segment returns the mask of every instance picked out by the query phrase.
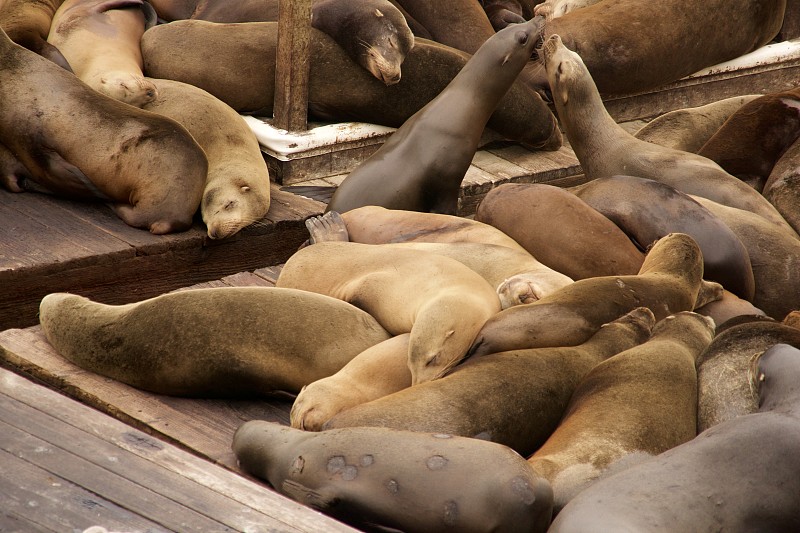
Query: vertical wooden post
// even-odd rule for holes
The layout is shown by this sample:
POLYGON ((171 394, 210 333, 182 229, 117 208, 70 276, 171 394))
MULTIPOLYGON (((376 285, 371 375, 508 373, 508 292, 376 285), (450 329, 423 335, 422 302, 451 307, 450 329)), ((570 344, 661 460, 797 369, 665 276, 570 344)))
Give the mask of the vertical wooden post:
POLYGON ((308 83, 310 63, 311 9, 312 0, 279 0, 279 24, 277 44, 277 59, 273 126, 290 131, 307 130, 308 83))

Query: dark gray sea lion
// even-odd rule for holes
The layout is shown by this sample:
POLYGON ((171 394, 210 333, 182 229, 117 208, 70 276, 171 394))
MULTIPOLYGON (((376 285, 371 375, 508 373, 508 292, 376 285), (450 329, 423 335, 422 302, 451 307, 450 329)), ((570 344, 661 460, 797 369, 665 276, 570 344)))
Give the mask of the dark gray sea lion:
POLYGON ((602 327, 583 343, 567 329, 556 332, 562 339, 558 347, 518 350, 470 358, 440 379, 414 386, 339 413, 324 425, 322 429, 369 426, 428 432, 442 432, 488 440, 507 445, 526 457, 540 447, 555 429, 565 410, 571 395, 582 378, 597 364, 611 356, 644 342, 649 336, 654 323, 653 313, 642 307, 602 327))
POLYGON ((302 431, 262 421, 250 421, 241 426, 234 435, 233 449, 243 470, 267 481, 279 492, 311 507, 366 530, 428 533, 452 531, 467 532, 501 531, 527 533, 544 533, 550 523, 552 507, 552 492, 547 482, 535 476, 523 458, 508 448, 493 443, 442 434, 413 433, 382 428, 348 428, 317 433, 302 431))
POLYGON ((554 492, 554 509, 557 513, 579 492, 594 482, 605 472, 622 461, 629 464, 658 454, 696 437, 697 403, 697 374, 695 368, 696 359, 711 341, 714 334, 714 321, 691 312, 683 312, 668 317, 656 324, 649 340, 601 362, 584 377, 573 394, 559 426, 549 438, 529 459, 535 472, 550 482, 554 492))
POLYGON ((614 176, 593 180, 583 185, 571 189, 578 197, 612 221, 644 250, 651 244, 668 233, 675 232, 689 234, 701 248, 704 264, 704 278, 722 284, 724 288, 746 300, 752 300, 755 290, 755 283, 748 253, 736 234, 722 221, 689 196, 664 183, 630 176, 614 176))
POLYGON ((703 432, 694 439, 647 461, 599 481, 576 496, 559 514, 548 531, 555 533, 599 533, 629 531, 641 532, 713 531, 781 533, 800 530, 800 476, 796 475, 800 467, 800 390, 796 385, 800 379, 800 351, 790 346, 776 345, 758 358, 754 375, 758 390, 759 406, 757 412, 728 421, 703 432))
MULTIPOLYGON (((196 20, 185 20, 157 26, 144 33, 142 44, 146 75, 155 78, 168 78, 198 86, 230 105, 239 112, 271 116, 274 99, 277 23, 218 24, 196 20)), ((468 61, 469 55, 439 44, 419 39, 404 61, 402 79, 394 85, 386 86, 354 63, 330 37, 313 28, 309 88, 309 111, 312 118, 333 121, 359 121, 398 127, 440 93, 468 61)), ((506 138, 539 147, 546 145, 554 134, 555 119, 540 97, 521 82, 514 82, 500 102, 486 126, 506 138)))

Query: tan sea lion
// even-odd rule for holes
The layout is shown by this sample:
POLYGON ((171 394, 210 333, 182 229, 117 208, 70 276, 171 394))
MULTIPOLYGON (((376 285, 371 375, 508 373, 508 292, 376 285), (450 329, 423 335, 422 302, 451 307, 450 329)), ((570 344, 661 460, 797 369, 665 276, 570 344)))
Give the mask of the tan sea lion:
POLYGON ((758 394, 753 381, 753 360, 774 344, 782 343, 800 347, 800 331, 775 321, 743 317, 745 320, 718 333, 714 339, 698 359, 698 408, 697 429, 699 433, 711 427, 732 419, 755 412, 758 408, 758 394))
POLYGON ((369 348, 357 355, 336 373, 309 384, 301 390, 291 408, 290 419, 292 427, 312 431, 319 431, 324 423, 340 412, 356 406, 388 395, 411 386, 412 378, 408 363, 409 334, 403 334, 391 338, 369 348))
MULTIPOLYGON (((239 112, 271 116, 274 99, 277 23, 216 24, 197 20, 186 20, 156 26, 144 33, 142 44, 145 72, 149 77, 174 79, 200 87, 230 105, 239 112)), ((469 60, 468 54, 419 38, 404 60, 402 80, 388 87, 353 62, 336 42, 324 33, 312 28, 309 91, 309 111, 312 118, 331 121, 359 121, 398 127, 441 92, 469 60)), ((554 134, 555 118, 538 95, 522 83, 516 81, 501 100, 488 122, 488 127, 506 138, 537 146, 544 145, 554 134)))
POLYGON ((582 343, 566 329, 557 332, 563 340, 557 347, 511 351, 470 358, 440 379, 414 386, 339 413, 324 425, 322 429, 363 426, 383 427, 426 432, 442 432, 488 440, 509 446, 525 457, 542 445, 556 427, 577 384, 594 366, 615 354, 628 349, 646 340, 654 323, 653 313, 646 309, 636 310, 604 326, 582 343))
MULTIPOLYGON (((603 95, 638 93, 672 82, 703 69, 740 56, 767 44, 780 31, 787 0, 709 0, 701 5, 688 3, 684 0, 666 0, 656 3, 642 3, 638 0, 602 0, 590 6, 573 11, 545 23, 543 35, 545 41, 553 35, 561 35, 567 48, 579 53, 603 95), (669 21, 669 24, 654 24, 654 21, 669 21)), ((537 82, 543 89, 547 87, 547 80, 542 76, 537 82)))
POLYGON ((279 492, 345 522, 367 530, 427 533, 451 531, 468 532, 498 531, 533 533, 544 533, 551 522, 552 492, 548 484, 535 476, 522 458, 511 450, 493 443, 441 434, 423 434, 380 428, 349 428, 318 433, 301 431, 262 421, 250 421, 240 427, 233 437, 233 449, 243 470, 267 481, 279 492))
POLYGON ((601 362, 586 375, 577 387, 556 430, 528 460, 536 473, 550 482, 554 492, 554 511, 558 512, 579 492, 590 485, 604 473, 623 461, 629 463, 656 455, 694 438, 696 434, 697 408, 697 374, 695 368, 695 360, 711 341, 714 334, 714 324, 712 320, 690 312, 682 312, 668 317, 656 324, 649 340, 601 362))
POLYGON ((65 0, 55 13, 47 40, 62 52, 77 76, 95 90, 121 101, 139 107, 156 98, 156 89, 150 81, 144 79, 142 72, 141 38, 145 30, 156 23, 156 15, 151 5, 143 0, 65 0))
POLYGON ((756 288, 752 303, 774 319, 780 320, 789 312, 800 307, 800 286, 797 282, 797 272, 800 272, 800 239, 792 232, 784 231, 760 217, 750 212, 725 206, 697 196, 694 198, 733 230, 747 250, 753 271, 756 288))
POLYGON ((153 101, 144 105, 144 109, 173 119, 185 127, 206 153, 209 165, 203 196, 200 207, 203 220, 207 227, 209 238, 220 239, 231 236, 244 227, 263 218, 270 207, 270 181, 268 169, 255 135, 240 115, 227 105, 202 89, 176 81, 152 79, 152 83, 158 90, 158 97, 153 101))
POLYGON ((53 17, 63 0, 3 0, 0 4, 0 26, 12 41, 52 61, 70 72, 71 67, 60 51, 46 40, 50 30, 53 17))
MULTIPOLYGON (((542 264, 527 252, 523 250, 500 245, 475 242, 401 242, 380 244, 383 247, 418 250, 434 253, 455 259, 479 274, 492 286, 496 288, 503 309, 523 303, 530 303, 572 283, 572 279, 542 264)), ((323 215, 305 220, 311 236, 310 241, 314 243, 330 241, 349 241, 349 235, 343 218, 336 211, 329 211, 323 215)))
POLYGON ((600 0, 545 0, 537 5, 534 10, 534 14, 545 17, 549 21, 567 14, 571 12, 597 3, 600 0))
POLYGON ((408 362, 415 384, 440 377, 461 360, 483 324, 500 309, 500 302, 493 288, 478 274, 454 259, 418 250, 389 249, 352 242, 321 242, 302 249, 289 258, 280 273, 276 286, 300 289, 329 295, 349 302, 373 315, 392 336, 410 332, 408 362))
POLYGON ((704 279, 718 282, 726 289, 747 300, 752 300, 755 290, 755 283, 749 256, 745 247, 733 231, 721 220, 689 196, 664 183, 631 176, 614 176, 595 179, 569 190, 617 225, 642 249, 646 249, 651 243, 671 232, 685 233, 691 236, 701 248, 704 264, 704 279))
POLYGON ((488 192, 476 210, 475 220, 494 226, 512 238, 545 265, 576 280, 599 276, 636 274, 641 267, 645 256, 616 225, 576 196, 561 188, 545 184, 521 184, 509 183, 499 185, 488 192))
POLYGON ((800 310, 796 310, 789 313, 785 316, 782 322, 785 325, 792 327, 796 329, 800 329, 800 310))
POLYGON ((341 300, 304 291, 259 287, 225 287, 174 292, 131 304, 114 306, 97 303, 76 295, 57 293, 46 296, 40 304, 40 319, 43 331, 57 352, 80 367, 138 388, 160 394, 201 397, 259 396, 276 391, 298 392, 305 385, 336 372, 358 353, 389 338, 388 333, 368 314, 341 300), (308 335, 297 334, 301 329, 313 333, 308 335))
POLYGON ((585 533, 634 531, 642 533, 673 531, 757 531, 767 533, 780 533, 800 530, 800 475, 800 395, 797 384, 800 379, 800 350, 786 345, 776 345, 758 359, 755 374, 760 404, 757 412, 731 420, 703 432, 694 439, 635 466, 599 481, 576 496, 558 515, 548 531, 552 533, 585 533))
POLYGON ((637 176, 665 183, 685 193, 702 196, 723 204, 757 213, 777 226, 793 231, 776 209, 754 189, 726 172, 714 162, 701 156, 652 144, 635 138, 616 123, 606 110, 591 75, 580 56, 566 47, 558 35, 552 35, 541 48, 559 119, 587 178, 592 179, 621 175, 637 176))
POLYGON ((146 228, 156 235, 188 229, 199 205, 207 170, 207 162, 204 152, 185 129, 176 122, 125 104, 94 91, 72 74, 14 43, 3 33, 0 39, 0 99, 3 111, 0 115, 0 140, 26 168, 35 182, 45 189, 62 196, 107 201, 123 221, 132 226, 146 228))
POLYGON ((713 134, 697 153, 714 161, 729 173, 761 192, 775 164, 785 152, 800 136, 800 87, 791 90, 764 95, 744 105, 730 116, 726 122, 713 134))
MULTIPOLYGON (((410 118, 371 156, 356 167, 337 188, 325 210, 343 212, 366 205, 379 205, 388 208, 449 214, 456 215, 461 183, 472 161, 486 124, 502 96, 506 93, 529 58, 541 26, 541 19, 534 19, 528 23, 515 25, 499 32, 486 41, 441 93, 410 118)), ((561 133, 554 123, 552 134, 542 149, 557 149, 561 144, 561 133)))
POLYGON ((604 276, 580 280, 536 302, 505 309, 486 322, 469 351, 472 355, 478 355, 545 346, 554 346, 553 342, 559 340, 560 330, 569 328, 577 344, 591 335, 603 324, 611 321, 637 307, 648 307, 659 320, 681 311, 690 311, 720 297, 723 289, 719 284, 702 280, 703 271, 702 256, 699 245, 687 234, 674 233, 658 240, 648 253, 638 275, 604 276))
POLYGON ((753 94, 727 98, 696 107, 677 109, 663 114, 653 119, 636 132, 634 136, 638 139, 678 150, 696 153, 733 113, 739 109, 745 104, 761 96, 760 94, 753 94))
POLYGON ((796 232, 800 233, 800 141, 796 141, 780 158, 773 168, 764 186, 762 193, 775 207, 793 228, 796 232))

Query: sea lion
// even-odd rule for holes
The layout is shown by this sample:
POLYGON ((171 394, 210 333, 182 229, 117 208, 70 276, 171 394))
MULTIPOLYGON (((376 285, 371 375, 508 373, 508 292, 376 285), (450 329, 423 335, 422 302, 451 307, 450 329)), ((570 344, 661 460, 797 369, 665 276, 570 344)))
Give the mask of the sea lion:
POLYGON ((594 180, 569 190, 613 222, 644 250, 653 242, 671 232, 685 233, 691 236, 701 248, 704 264, 704 279, 719 282, 726 289, 747 300, 752 300, 755 290, 755 283, 749 256, 744 246, 736 235, 726 224, 689 196, 664 183, 631 176, 613 176, 594 180))
POLYGON ((468 53, 473 54, 490 38, 494 35, 495 30, 479 2, 472 0, 450 0, 446 3, 423 0, 397 0, 404 10, 429 31, 433 40, 448 46, 468 53))
POLYGON ((800 136, 800 87, 793 90, 767 94, 747 103, 731 115, 728 119, 708 140, 697 153, 714 161, 725 170, 761 192, 773 168, 780 157, 800 136))
POLYGON ((701 432, 719 424, 756 411, 758 407, 758 395, 752 380, 752 363, 754 359, 774 344, 782 343, 800 347, 800 331, 775 321, 743 317, 745 320, 720 332, 698 359, 698 407, 697 430, 701 432))
POLYGON ((146 228, 156 235, 188 229, 199 205, 207 170, 207 161, 203 150, 180 124, 110 98, 91 89, 72 74, 14 43, 3 32, 0 36, 0 55, 4 67, 0 72, 0 140, 27 169, 38 185, 56 194, 70 197, 108 201, 122 221, 132 226, 146 228))
POLYGON ((141 38, 145 30, 156 23, 156 14, 151 5, 143 0, 65 0, 55 13, 47 40, 62 52, 77 76, 95 90, 120 101, 139 107, 153 100, 156 96, 156 87, 149 81, 144 79, 142 72, 141 38))
POLYGON ((452 531, 474 532, 493 531, 544 533, 551 520, 552 492, 548 484, 535 476, 522 458, 511 450, 493 443, 441 434, 423 434, 380 428, 349 428, 318 433, 302 431, 263 421, 251 421, 241 425, 233 437, 233 449, 243 470, 267 481, 279 492, 347 523, 370 530, 418 532, 422 533, 452 531))
POLYGON ((697 107, 678 109, 665 113, 653 119, 636 132, 634 136, 638 139, 678 150, 696 153, 733 113, 739 109, 745 104, 761 96, 760 93, 742 96, 736 96, 716 101, 697 107))
MULTIPOLYGON (((493 244, 474 242, 401 242, 380 244, 389 248, 411 249, 434 253, 455 259, 479 274, 497 291, 503 309, 513 306, 538 300, 573 282, 570 278, 542 264, 524 250, 493 244)), ((346 222, 336 211, 329 211, 323 215, 305 220, 313 243, 331 241, 349 241, 346 222)))
POLYGON ((536 15, 545 17, 547 21, 560 17, 570 12, 595 4, 600 0, 545 0, 537 5, 533 11, 536 15))
POLYGON ((208 160, 208 171, 200 207, 203 220, 207 227, 208 236, 213 239, 221 239, 231 236, 244 227, 263 218, 270 207, 270 181, 268 169, 255 135, 240 115, 227 105, 212 95, 194 86, 170 80, 156 80, 151 81, 158 91, 158 97, 153 101, 144 105, 144 109, 173 119, 183 125, 204 150, 208 160))
POLYGON ((796 141, 780 158, 773 168, 764 186, 762 193, 775 207, 793 228, 796 232, 800 233, 800 141, 796 141))
POLYGON ((574 342, 576 338, 566 329, 558 332, 563 341, 556 347, 512 351, 470 358, 440 379, 411 387, 339 413, 324 425, 322 429, 363 426, 390 427, 403 430, 441 432, 493 441, 511 447, 523 456, 529 455, 542 445, 556 427, 578 382, 597 364, 615 354, 628 349, 647 340, 654 323, 653 313, 642 307, 602 327, 584 343, 574 342))
MULTIPOLYGON (((515 25, 499 32, 486 41, 441 93, 410 118, 371 156, 356 167, 337 188, 325 211, 343 212, 366 205, 379 205, 387 208, 450 214, 456 215, 460 185, 477 149, 486 123, 497 105, 530 57, 537 34, 541 27, 541 19, 535 19, 528 23, 515 25)), ((554 123, 553 134, 545 145, 544 149, 557 149, 561 144, 561 133, 554 123)))
MULTIPOLYGON (((787 0, 711 0, 700 5, 690 5, 684 0, 667 0, 654 4, 643 4, 638 0, 602 0, 593 5, 573 11, 544 24, 543 41, 556 34, 561 36, 567 48, 579 53, 603 95, 638 93, 675 81, 705 68, 740 56, 767 44, 780 31, 787 0), (653 21, 669 21, 669 24, 654 24, 653 21)), ((544 91, 549 84, 542 75, 536 82, 544 91)))
POLYGON ((454 259, 423 251, 394 249, 349 242, 322 242, 301 249, 288 259, 281 271, 275 286, 300 289, 329 295, 349 302, 373 315, 392 336, 410 332, 408 362, 415 384, 440 377, 461 360, 483 324, 500 309, 500 302, 493 288, 478 274, 454 259))
POLYGON ((719 284, 702 280, 703 273, 702 254, 696 242, 687 234, 673 233, 657 241, 647 254, 638 275, 604 276, 580 280, 538 301, 505 309, 487 321, 470 349, 471 355, 481 355, 511 350, 548 346, 558 339, 562 329, 570 329, 577 344, 583 342, 603 324, 611 321, 637 307, 648 307, 659 320, 681 311, 690 311, 720 297, 723 289, 719 284))
POLYGON ((694 439, 624 471, 599 481, 576 496, 558 515, 548 531, 555 533, 630 531, 644 532, 667 531, 752 531, 780 533, 800 530, 800 477, 796 474, 800 466, 800 392, 796 386, 800 377, 800 350, 784 345, 776 345, 758 359, 757 375, 760 403, 757 412, 728 421, 704 432, 694 439))
POLYGON ((388 395, 411 386, 412 379, 408 364, 409 334, 401 334, 375 345, 358 354, 335 374, 316 381, 304 387, 297 396, 290 411, 291 426, 300 429, 315 431, 321 430, 323 424, 342 411, 388 395))
MULTIPOLYGON (((271 116, 274 99, 277 23, 216 24, 197 20, 186 20, 156 26, 144 33, 142 47, 146 75, 155 78, 168 78, 198 86, 230 105, 238 112, 271 116)), ((402 81, 390 86, 384 85, 353 62, 329 36, 312 28, 309 91, 309 113, 312 118, 331 121, 359 121, 398 127, 442 91, 468 61, 468 54, 419 38, 404 61, 402 81)), ((554 134, 555 118, 536 92, 516 81, 499 103, 487 126, 505 138, 543 147, 554 134)))
POLYGON ((655 325, 649 340, 601 362, 586 375, 577 387, 556 430, 528 460, 535 472, 550 482, 554 492, 554 511, 558 512, 579 492, 591 484, 615 463, 637 461, 656 455, 696 437, 697 403, 697 375, 694 361, 711 341, 714 334, 714 324, 711 319, 689 312, 682 312, 666 318, 655 325))
POLYGON ((35 186, 35 184, 30 173, 26 168, 7 147, 0 143, 0 184, 7 190, 11 192, 24 192, 35 186))
POLYGON ((800 272, 800 239, 792 232, 784 231, 755 214, 746 211, 725 206, 701 197, 693 197, 701 204, 733 230, 747 250, 750 259, 755 281, 755 294, 751 302, 771 317, 780 320, 789 312, 800 307, 800 286, 797 282, 797 272, 800 272))
POLYGON ((800 310, 796 310, 789 313, 785 316, 782 322, 785 325, 792 327, 796 329, 800 329, 800 310))
POLYGON ((558 116, 588 180, 616 175, 627 175, 650 179, 668 184, 685 193, 702 196, 720 203, 756 213, 778 226, 793 231, 775 208, 754 189, 726 172, 710 159, 697 155, 656 145, 635 138, 614 121, 605 108, 592 77, 580 56, 566 47, 558 35, 552 35, 541 48, 558 116))
POLYGON ((524 6, 517 0, 481 0, 480 2, 486 15, 495 31, 499 31, 512 24, 524 23, 533 16, 526 16, 524 6))
POLYGON ((0 26, 6 33, 12 41, 52 61, 63 68, 71 72, 71 67, 60 51, 46 40, 50 30, 53 17, 63 0, 3 0, 0 4, 0 26))
POLYGON ((705 305, 694 310, 697 313, 712 318, 718 326, 722 325, 729 320, 742 316, 766 316, 763 310, 759 309, 750 302, 740 298, 727 290, 723 290, 722 297, 718 300, 710 302, 705 305))
POLYGON ((576 196, 561 188, 545 184, 506 183, 498 186, 489 191, 477 208, 475 219, 498 229, 518 242, 532 255, 545 265, 576 280, 599 276, 636 274, 641 267, 645 256, 616 225, 576 196))
POLYGON ((46 295, 40 306, 40 320, 44 334, 59 354, 82 368, 147 391, 178 396, 215 397, 257 396, 276 391, 297 392, 304 386, 336 372, 358 353, 389 338, 389 334, 368 314, 343 301, 322 295, 297 290, 260 287, 224 287, 174 292, 131 304, 112 306, 91 301, 81 296, 59 293, 46 295), (301 329, 314 334, 299 335, 301 329))

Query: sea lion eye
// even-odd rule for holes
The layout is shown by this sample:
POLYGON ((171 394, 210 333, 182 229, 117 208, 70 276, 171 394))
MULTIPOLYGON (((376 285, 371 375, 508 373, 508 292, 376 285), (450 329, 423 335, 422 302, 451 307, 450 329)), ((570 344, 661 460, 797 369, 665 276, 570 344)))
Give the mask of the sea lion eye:
POLYGON ((526 44, 528 40, 528 34, 524 32, 517 32, 516 34, 516 38, 518 42, 522 45, 526 44))

